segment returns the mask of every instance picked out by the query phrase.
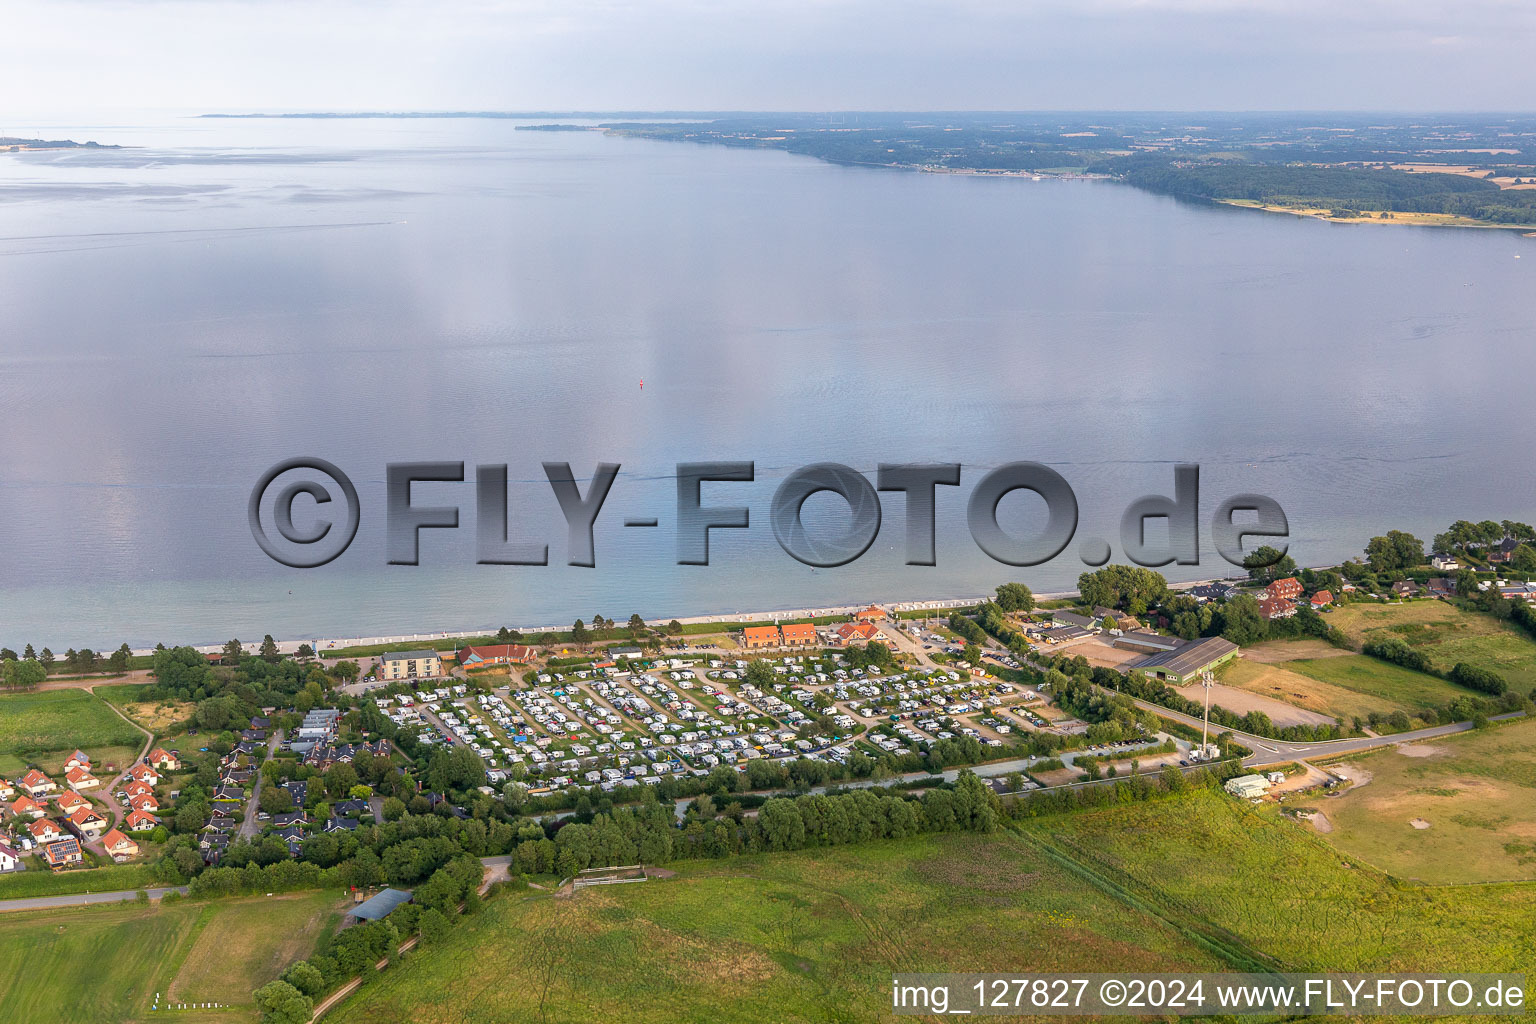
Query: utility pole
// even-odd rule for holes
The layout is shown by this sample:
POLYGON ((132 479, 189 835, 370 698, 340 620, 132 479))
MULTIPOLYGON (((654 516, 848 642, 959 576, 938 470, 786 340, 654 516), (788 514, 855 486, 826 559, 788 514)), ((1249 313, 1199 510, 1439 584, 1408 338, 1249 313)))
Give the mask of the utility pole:
POLYGON ((1201 760, 1207 759, 1209 747, 1208 738, 1210 698, 1211 689, 1214 684, 1214 675, 1209 669, 1201 673, 1201 682, 1204 688, 1205 694, 1204 721, 1202 733, 1201 760))

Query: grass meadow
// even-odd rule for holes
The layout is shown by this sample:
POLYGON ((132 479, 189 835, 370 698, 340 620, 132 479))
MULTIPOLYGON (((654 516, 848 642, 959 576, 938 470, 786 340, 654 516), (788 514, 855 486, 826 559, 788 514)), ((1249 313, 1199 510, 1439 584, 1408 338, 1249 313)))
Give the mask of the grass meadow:
POLYGON ((1525 720, 1348 758, 1347 763, 1370 774, 1370 781, 1335 798, 1314 802, 1333 827, 1325 838, 1336 847, 1397 877, 1432 883, 1464 883, 1536 878, 1536 721, 1525 720))

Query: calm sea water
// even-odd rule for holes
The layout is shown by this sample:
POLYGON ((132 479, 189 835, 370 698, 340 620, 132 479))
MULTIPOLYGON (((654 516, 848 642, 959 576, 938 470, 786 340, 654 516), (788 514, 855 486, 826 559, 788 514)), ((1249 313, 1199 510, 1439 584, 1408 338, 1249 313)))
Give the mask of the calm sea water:
MULTIPOLYGON (((1202 464, 1203 518, 1227 494, 1261 490, 1284 505, 1303 564, 1346 558, 1388 526, 1430 535, 1454 518, 1536 518, 1530 381, 1536 366, 1536 243, 1499 232, 1344 226, 1184 204, 1107 183, 987 179, 843 168, 780 154, 515 129, 502 121, 220 121, 158 117, 131 124, 6 124, 0 133, 101 140, 136 149, 0 155, 0 643, 62 646, 361 634, 779 608, 976 594, 1010 578, 1057 590, 1083 572, 1075 543, 1052 564, 1015 570, 983 556, 964 529, 964 499, 985 469, 1020 458, 1050 463, 1074 485, 1082 510, 1078 536, 1117 539, 1120 510, 1139 494, 1170 491, 1175 462, 1202 464), (767 522, 770 495, 793 467, 829 459, 871 472, 882 460, 963 462, 962 487, 941 489, 937 568, 903 566, 903 502, 892 494, 876 545, 853 565, 813 572, 779 550, 767 522), (473 484, 418 486, 417 503, 461 505, 462 529, 424 533, 420 567, 384 564, 384 464, 422 458, 511 464, 513 534, 551 544, 550 567, 475 566, 473 484), (298 454, 330 459, 359 484, 363 526, 345 555, 319 570, 289 570, 260 554, 246 525, 247 494, 268 465, 298 454), (713 534, 711 567, 675 565, 674 464, 701 459, 755 459, 756 483, 713 485, 706 502, 752 506, 753 528, 713 534), (539 467, 544 460, 624 466, 597 526, 597 569, 568 568, 563 522, 539 467), (659 530, 624 529, 625 516, 657 516, 659 530)), ((1004 502, 1004 522, 1025 531, 1041 511, 1020 495, 1004 502)), ((1204 565, 1169 573, 1189 579, 1226 573, 1206 538, 1204 565)), ((831 518, 836 499, 815 498, 807 510, 831 518)))

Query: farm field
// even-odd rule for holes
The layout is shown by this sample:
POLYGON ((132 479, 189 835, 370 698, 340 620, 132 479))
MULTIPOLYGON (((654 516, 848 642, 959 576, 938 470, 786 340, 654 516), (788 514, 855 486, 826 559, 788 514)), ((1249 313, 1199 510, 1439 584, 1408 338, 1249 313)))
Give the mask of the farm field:
POLYGON ((118 1024, 135 1019, 150 1003, 153 981, 191 934, 201 908, 188 904, 143 907, 128 905, 0 915, 0 1003, 12 1020, 67 1021, 71 1024, 118 1024))
POLYGON ((216 910, 200 930, 174 978, 164 989, 175 1002, 248 1003, 251 992, 280 974, 291 963, 308 955, 322 934, 336 926, 343 904, 334 891, 282 895, 271 898, 216 904, 216 910))
MULTIPOLYGON (((0 1003, 14 1020, 67 1021, 71 1024, 121 1024, 155 1018, 149 1010, 156 992, 227 1005, 208 1017, 233 1024, 249 1024, 257 1018, 249 997, 254 988, 276 976, 288 963, 309 953, 322 931, 332 925, 341 902, 338 893, 307 893, 289 898, 262 898, 196 903, 98 906, 0 915, 0 1003)), ((177 1020, 189 1019, 178 1011, 177 1020)))
POLYGON ((885 1017, 881 993, 892 970, 1222 970, 1241 964, 1308 970, 1536 970, 1536 884, 1460 888, 1401 887, 1369 866, 1357 865, 1273 807, 1251 807, 1215 792, 1198 791, 1172 799, 1041 818, 994 836, 948 835, 830 850, 677 865, 677 878, 584 891, 570 900, 510 895, 494 901, 436 945, 417 950, 330 1014, 337 1024, 517 1020, 756 1021, 865 1020, 885 1017), (503 1001, 487 998, 494 992, 519 994, 503 1001))
POLYGON ((1524 721, 1350 758, 1346 764, 1369 773, 1370 781, 1337 797, 1315 803, 1333 827, 1326 840, 1342 850, 1399 877, 1434 883, 1463 883, 1536 878, 1536 722, 1524 721))
POLYGON ((58 764, 77 747, 95 756, 131 748, 129 757, 136 753, 144 738, 142 734, 119 716, 101 699, 86 691, 71 689, 0 695, 0 767, 11 767, 15 760, 36 761, 52 767, 48 754, 59 754, 58 764))
POLYGON ((1288 670, 1331 686, 1347 690, 1366 698, 1391 702, 1396 707, 1406 708, 1410 714, 1416 709, 1440 705, 1473 692, 1436 677, 1418 672, 1363 655, 1347 655, 1343 657, 1298 660, 1285 664, 1288 670))
POLYGON ((1224 685, 1266 696, 1325 716, 1331 719, 1344 718, 1346 722, 1356 716, 1364 718, 1374 712, 1389 714, 1397 710, 1412 711, 1414 705, 1361 692, 1293 671, 1290 663, 1267 663, 1251 661, 1245 656, 1225 664, 1218 673, 1220 681, 1224 685))
POLYGON ((1330 621, 1344 632, 1355 646, 1375 635, 1385 634, 1398 637, 1429 656, 1437 668, 1448 669, 1461 660, 1502 674, 1515 689, 1528 693, 1536 684, 1536 642, 1514 626, 1474 612, 1464 611, 1444 601, 1420 600, 1393 605, 1355 604, 1346 606, 1329 615, 1330 621))

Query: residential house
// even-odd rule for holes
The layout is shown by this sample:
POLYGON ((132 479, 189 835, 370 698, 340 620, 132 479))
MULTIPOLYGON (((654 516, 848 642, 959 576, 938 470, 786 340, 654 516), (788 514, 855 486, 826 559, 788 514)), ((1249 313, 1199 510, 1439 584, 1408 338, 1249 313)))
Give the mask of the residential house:
POLYGON ((15 784, 0 777, 0 800, 9 801, 14 799, 16 795, 16 789, 15 784))
POLYGON ((87 807, 75 811, 67 818, 67 823, 72 831, 81 838, 87 841, 91 841, 98 837, 107 826, 107 822, 102 816, 92 809, 87 807))
POLYGON ((85 790, 100 787, 100 782, 87 768, 79 767, 73 767, 66 770, 66 780, 69 786, 76 790, 85 790))
POLYGON ((855 622, 875 622, 887 617, 887 613, 878 606, 872 605, 854 613, 853 618, 855 622))
POLYGON ((1334 597, 1330 591, 1326 590, 1320 590, 1313 595, 1310 600, 1311 607, 1315 610, 1319 610, 1328 606, 1334 603, 1334 597))
POLYGON ((748 650, 768 648, 780 646, 781 642, 780 628, 775 625, 768 626, 755 626, 745 627, 742 632, 741 646, 748 650))
POLYGON ((133 782, 128 785, 123 791, 125 796, 130 799, 142 796, 153 796, 155 792, 154 787, 145 783, 133 782))
POLYGON ((147 764, 141 763, 130 768, 127 774, 131 780, 153 786, 160 782, 160 775, 154 768, 147 764))
POLYGON ((69 837, 47 844, 44 848, 45 859, 52 870, 57 871, 72 865, 77 865, 83 862, 83 855, 79 841, 73 837, 69 837))
POLYGON ((104 847, 108 855, 117 863, 121 863, 139 854, 139 848, 137 843, 115 828, 108 831, 103 838, 104 847))
POLYGON ((68 792, 58 798, 56 802, 60 812, 66 816, 72 815, 77 811, 90 808, 90 802, 78 793, 68 792))
POLYGON ((128 803, 134 811, 154 812, 158 812, 160 808, 157 798, 151 794, 147 794, 134 797, 129 799, 128 803))
POLYGON ((92 766, 91 758, 84 752, 77 748, 64 765, 65 769, 78 768, 83 768, 89 770, 92 766))
POLYGON ((1304 589, 1299 580, 1294 577, 1287 577, 1271 582, 1266 588, 1265 592, 1269 597, 1282 599, 1288 601, 1294 601, 1302 595, 1304 589))
POLYGON ((0 842, 0 874, 17 870, 21 867, 21 855, 18 851, 6 844, 0 842))
POLYGON ((31 823, 26 827, 34 841, 40 844, 44 844, 64 838, 67 834, 61 826, 51 819, 44 818, 31 823))
POLYGON ((1393 594, 1401 598, 1411 598, 1417 596, 1420 591, 1419 585, 1415 582, 1408 580, 1401 580, 1392 584, 1391 590, 1393 594))
POLYGON ((530 664, 536 659, 536 651, 530 646, 511 644, 466 647, 457 651, 456 656, 460 665, 466 668, 481 665, 508 664, 530 664))
POLYGON ((146 811, 133 810, 127 815, 125 821, 126 825, 130 831, 145 831, 153 829, 159 825, 158 818, 153 814, 146 811))
POLYGON ((43 817, 47 812, 41 804, 24 794, 17 797, 10 805, 11 813, 19 818, 30 818, 35 819, 43 817))
POLYGON ((1207 583, 1190 588, 1184 592, 1199 602, 1203 603, 1209 601, 1226 599, 1235 595, 1237 588, 1223 583, 1207 583))
POLYGON ((354 819, 334 816, 327 820, 323 828, 324 833, 350 832, 356 830, 359 826, 359 822, 354 819))
POLYGON ((379 674, 381 678, 392 681, 406 679, 438 677, 442 675, 441 656, 439 652, 428 649, 400 652, 387 652, 380 656, 379 674))
POLYGON ((34 798, 44 797, 58 789, 57 784, 47 776, 38 770, 34 769, 26 773, 19 781, 19 787, 34 798))
POLYGON ((1444 554, 1434 554, 1430 561, 1431 566, 1435 569, 1442 572, 1452 572, 1457 571, 1462 567, 1455 556, 1444 554))
POLYGON ((1295 603, 1287 599, 1271 596, 1266 596, 1257 602, 1260 615, 1269 620, 1293 617, 1296 613, 1295 603))
POLYGON ((168 771, 180 770, 181 763, 176 753, 157 747, 150 754, 147 760, 150 765, 157 769, 168 771))
POLYGON ((1489 565, 1506 564, 1510 562, 1514 552, 1521 542, 1507 536, 1497 545, 1489 549, 1487 557, 1489 565))
POLYGON ((780 630, 784 646, 791 647, 808 647, 818 645, 818 635, 815 626, 811 624, 787 624, 782 626, 780 630))
POLYGON ((1445 577, 1432 577, 1427 582, 1427 589, 1432 597, 1447 599, 1455 595, 1456 591, 1455 581, 1445 577))
POLYGON ((880 629, 868 622, 851 622, 838 625, 833 632, 844 647, 856 643, 862 643, 866 644, 880 636, 880 629))

